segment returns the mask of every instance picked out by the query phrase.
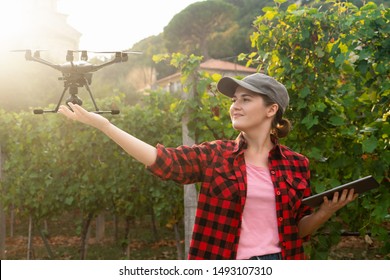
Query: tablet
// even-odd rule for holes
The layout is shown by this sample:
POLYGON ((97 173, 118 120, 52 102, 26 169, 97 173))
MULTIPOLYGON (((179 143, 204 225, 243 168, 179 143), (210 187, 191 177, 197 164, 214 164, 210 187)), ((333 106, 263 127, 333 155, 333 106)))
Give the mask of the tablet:
POLYGON ((321 193, 313 195, 302 200, 302 203, 312 207, 317 207, 323 202, 323 198, 325 195, 328 199, 332 199, 335 192, 339 192, 340 195, 343 189, 351 189, 353 188, 355 193, 359 193, 359 194, 370 190, 375 188, 379 186, 379 184, 371 175, 366 177, 365 177, 333 188, 329 190, 327 190, 321 193))

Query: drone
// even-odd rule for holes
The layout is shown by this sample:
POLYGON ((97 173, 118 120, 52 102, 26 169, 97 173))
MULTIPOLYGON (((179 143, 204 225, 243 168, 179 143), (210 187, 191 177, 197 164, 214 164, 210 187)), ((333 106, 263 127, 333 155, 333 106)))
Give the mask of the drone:
POLYGON ((101 111, 98 107, 89 86, 92 81, 92 74, 102 68, 115 63, 126 62, 128 59, 128 54, 142 54, 142 52, 134 51, 101 52, 93 52, 97 53, 115 54, 111 60, 98 65, 94 65, 88 62, 88 51, 68 50, 66 56, 66 62, 62 64, 56 64, 41 58, 40 54, 41 50, 31 51, 33 50, 14 50, 14 52, 25 52, 25 59, 28 61, 34 61, 48 66, 61 72, 62 76, 58 78, 60 81, 64 81, 64 89, 55 108, 51 110, 36 109, 32 111, 34 114, 57 113, 66 92, 69 91, 69 96, 65 103, 66 105, 70 102, 81 106, 83 102, 78 96, 78 89, 83 87, 87 90, 95 108, 94 113, 101 114, 106 113, 110 113, 113 115, 119 114, 120 110, 101 111), (74 53, 81 53, 80 60, 74 60, 74 53))

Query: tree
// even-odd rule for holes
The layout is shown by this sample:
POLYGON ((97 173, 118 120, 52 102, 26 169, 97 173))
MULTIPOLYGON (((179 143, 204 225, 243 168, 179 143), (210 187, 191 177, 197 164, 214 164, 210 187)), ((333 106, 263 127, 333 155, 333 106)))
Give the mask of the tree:
POLYGON ((178 14, 174 16, 168 25, 164 29, 164 35, 169 53, 170 52, 180 52, 188 54, 192 53, 203 56, 206 59, 210 58, 209 53, 209 42, 219 33, 224 32, 234 24, 236 9, 234 6, 220 1, 205 1, 192 4, 178 14))

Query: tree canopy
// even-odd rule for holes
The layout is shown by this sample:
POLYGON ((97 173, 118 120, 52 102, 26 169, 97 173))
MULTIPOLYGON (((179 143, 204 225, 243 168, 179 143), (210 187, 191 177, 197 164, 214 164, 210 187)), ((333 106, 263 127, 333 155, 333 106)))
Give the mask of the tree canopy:
POLYGON ((237 10, 234 6, 220 1, 207 1, 203 2, 198 2, 191 5, 186 8, 181 12, 173 17, 169 24, 164 29, 164 35, 168 51, 173 52, 183 51, 185 53, 191 52, 203 56, 207 59, 210 57, 209 52, 209 43, 216 37, 229 28, 234 28, 234 21, 237 10))

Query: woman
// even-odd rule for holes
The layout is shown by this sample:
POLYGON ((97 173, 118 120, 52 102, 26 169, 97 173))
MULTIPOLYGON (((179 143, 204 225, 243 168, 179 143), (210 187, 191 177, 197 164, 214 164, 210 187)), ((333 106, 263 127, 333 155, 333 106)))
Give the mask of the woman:
POLYGON ((60 107, 59 112, 71 119, 90 125, 100 130, 118 144, 130 155, 147 166, 150 171, 164 180, 173 180, 182 184, 202 182, 188 259, 304 259, 303 241, 333 215, 338 210, 357 197, 352 190, 334 194, 332 201, 325 198, 317 212, 301 203, 302 199, 310 195, 310 173, 307 158, 278 143, 278 138, 287 136, 290 129, 290 122, 282 117, 288 105, 289 98, 286 88, 274 79, 264 74, 257 73, 248 76, 241 80, 225 77, 218 82, 217 87, 220 92, 232 98, 230 112, 233 128, 241 132, 236 140, 220 140, 204 143, 190 147, 166 148, 160 144, 154 147, 136 138, 113 125, 105 118, 100 115, 88 112, 77 105, 69 104, 71 110, 65 106, 60 107))

